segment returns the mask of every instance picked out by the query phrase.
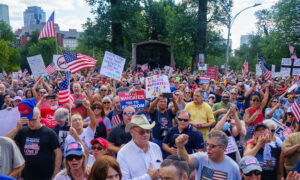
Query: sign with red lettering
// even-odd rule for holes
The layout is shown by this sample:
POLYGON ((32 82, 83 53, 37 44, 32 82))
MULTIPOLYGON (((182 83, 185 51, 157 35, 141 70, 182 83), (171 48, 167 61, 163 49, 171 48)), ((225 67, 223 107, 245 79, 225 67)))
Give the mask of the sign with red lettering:
POLYGON ((216 80, 218 70, 217 67, 208 67, 207 70, 207 76, 211 78, 209 79, 215 79, 216 80))
POLYGON ((58 71, 69 71, 68 65, 66 61, 67 60, 65 60, 63 55, 53 55, 53 61, 55 64, 57 72, 58 71))
POLYGON ((145 92, 142 90, 134 92, 119 92, 119 96, 121 108, 122 112, 126 106, 132 106, 136 109, 141 109, 145 108, 145 92))

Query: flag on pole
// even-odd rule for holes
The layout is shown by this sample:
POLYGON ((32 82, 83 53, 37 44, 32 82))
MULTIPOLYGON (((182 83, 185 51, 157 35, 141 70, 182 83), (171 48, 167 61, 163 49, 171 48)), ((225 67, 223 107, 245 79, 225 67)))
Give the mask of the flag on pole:
POLYGON ((290 54, 293 54, 294 52, 294 47, 291 45, 289 46, 290 54))
POLYGON ((66 51, 62 51, 63 55, 65 59, 68 64, 68 68, 69 68, 72 74, 73 74, 81 70, 88 68, 94 67, 97 61, 97 60, 90 57, 89 56, 74 52, 66 51))
POLYGON ((2 73, 4 77, 7 77, 7 74, 5 70, 4 69, 3 67, 2 73))
POLYGON ((54 10, 51 15, 43 28, 40 34, 38 39, 41 39, 47 37, 56 37, 55 27, 54 18, 54 10))
POLYGON ((272 75, 271 72, 266 66, 264 59, 260 56, 258 56, 258 60, 260 64, 261 69, 264 77, 266 81, 270 79, 271 79, 272 75))
POLYGON ((291 59, 297 59, 296 52, 294 51, 291 57, 291 59))
POLYGON ((72 96, 71 97, 70 84, 70 73, 69 71, 65 73, 65 80, 59 83, 59 103, 62 104, 68 103, 73 106, 74 104, 74 100, 72 96))
POLYGON ((49 76, 50 76, 54 73, 56 72, 56 67, 54 62, 52 61, 45 69, 49 76))
POLYGON ((298 96, 298 97, 294 102, 290 108, 291 111, 298 123, 300 120, 300 96, 298 96))
POLYGON ((243 67, 243 73, 246 74, 250 71, 249 70, 248 64, 249 66, 248 61, 248 56, 247 56, 244 62, 243 67))

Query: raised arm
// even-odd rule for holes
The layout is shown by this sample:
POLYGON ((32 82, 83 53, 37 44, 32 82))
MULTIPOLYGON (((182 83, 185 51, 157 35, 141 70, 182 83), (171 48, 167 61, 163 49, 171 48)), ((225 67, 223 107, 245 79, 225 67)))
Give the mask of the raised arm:
POLYGON ((32 90, 33 97, 34 97, 36 101, 38 98, 38 94, 36 90, 38 85, 40 82, 42 78, 40 77, 34 84, 32 90))
POLYGON ((43 79, 42 82, 45 88, 48 92, 49 95, 53 94, 52 93, 52 89, 44 78, 41 79, 43 79))
POLYGON ((149 109, 150 113, 150 114, 154 113, 155 110, 160 99, 161 98, 163 98, 163 94, 160 94, 159 97, 158 97, 152 102, 150 106, 150 111, 149 109))
POLYGON ((264 109, 268 101, 269 97, 269 85, 268 83, 265 89, 267 91, 265 92, 264 97, 261 103, 260 108, 261 110, 264 109))
POLYGON ((177 137, 175 141, 177 148, 178 155, 182 157, 187 161, 190 168, 194 168, 195 164, 195 160, 193 156, 194 155, 189 155, 186 150, 185 148, 185 144, 187 144, 189 137, 189 136, 185 134, 181 134, 181 135, 177 137))
POLYGON ((89 125, 92 130, 94 131, 96 127, 96 119, 95 115, 90 106, 90 102, 86 99, 84 99, 82 105, 86 108, 87 112, 87 114, 90 118, 90 120, 91 120, 89 125))

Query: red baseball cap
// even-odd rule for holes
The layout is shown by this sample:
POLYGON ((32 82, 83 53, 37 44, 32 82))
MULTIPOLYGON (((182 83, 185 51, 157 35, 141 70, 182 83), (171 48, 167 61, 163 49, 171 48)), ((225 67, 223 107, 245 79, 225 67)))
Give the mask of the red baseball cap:
POLYGON ((93 139, 91 142, 91 144, 95 144, 93 143, 97 142, 101 145, 105 147, 107 150, 108 148, 108 144, 106 139, 100 137, 93 139))

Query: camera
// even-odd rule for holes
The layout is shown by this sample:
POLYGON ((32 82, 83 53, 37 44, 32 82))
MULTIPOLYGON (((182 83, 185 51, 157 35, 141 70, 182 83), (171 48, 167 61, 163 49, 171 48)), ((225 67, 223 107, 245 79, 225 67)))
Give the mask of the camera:
POLYGON ((161 126, 160 131, 161 133, 161 137, 165 137, 167 135, 168 131, 168 127, 166 126, 161 126))

